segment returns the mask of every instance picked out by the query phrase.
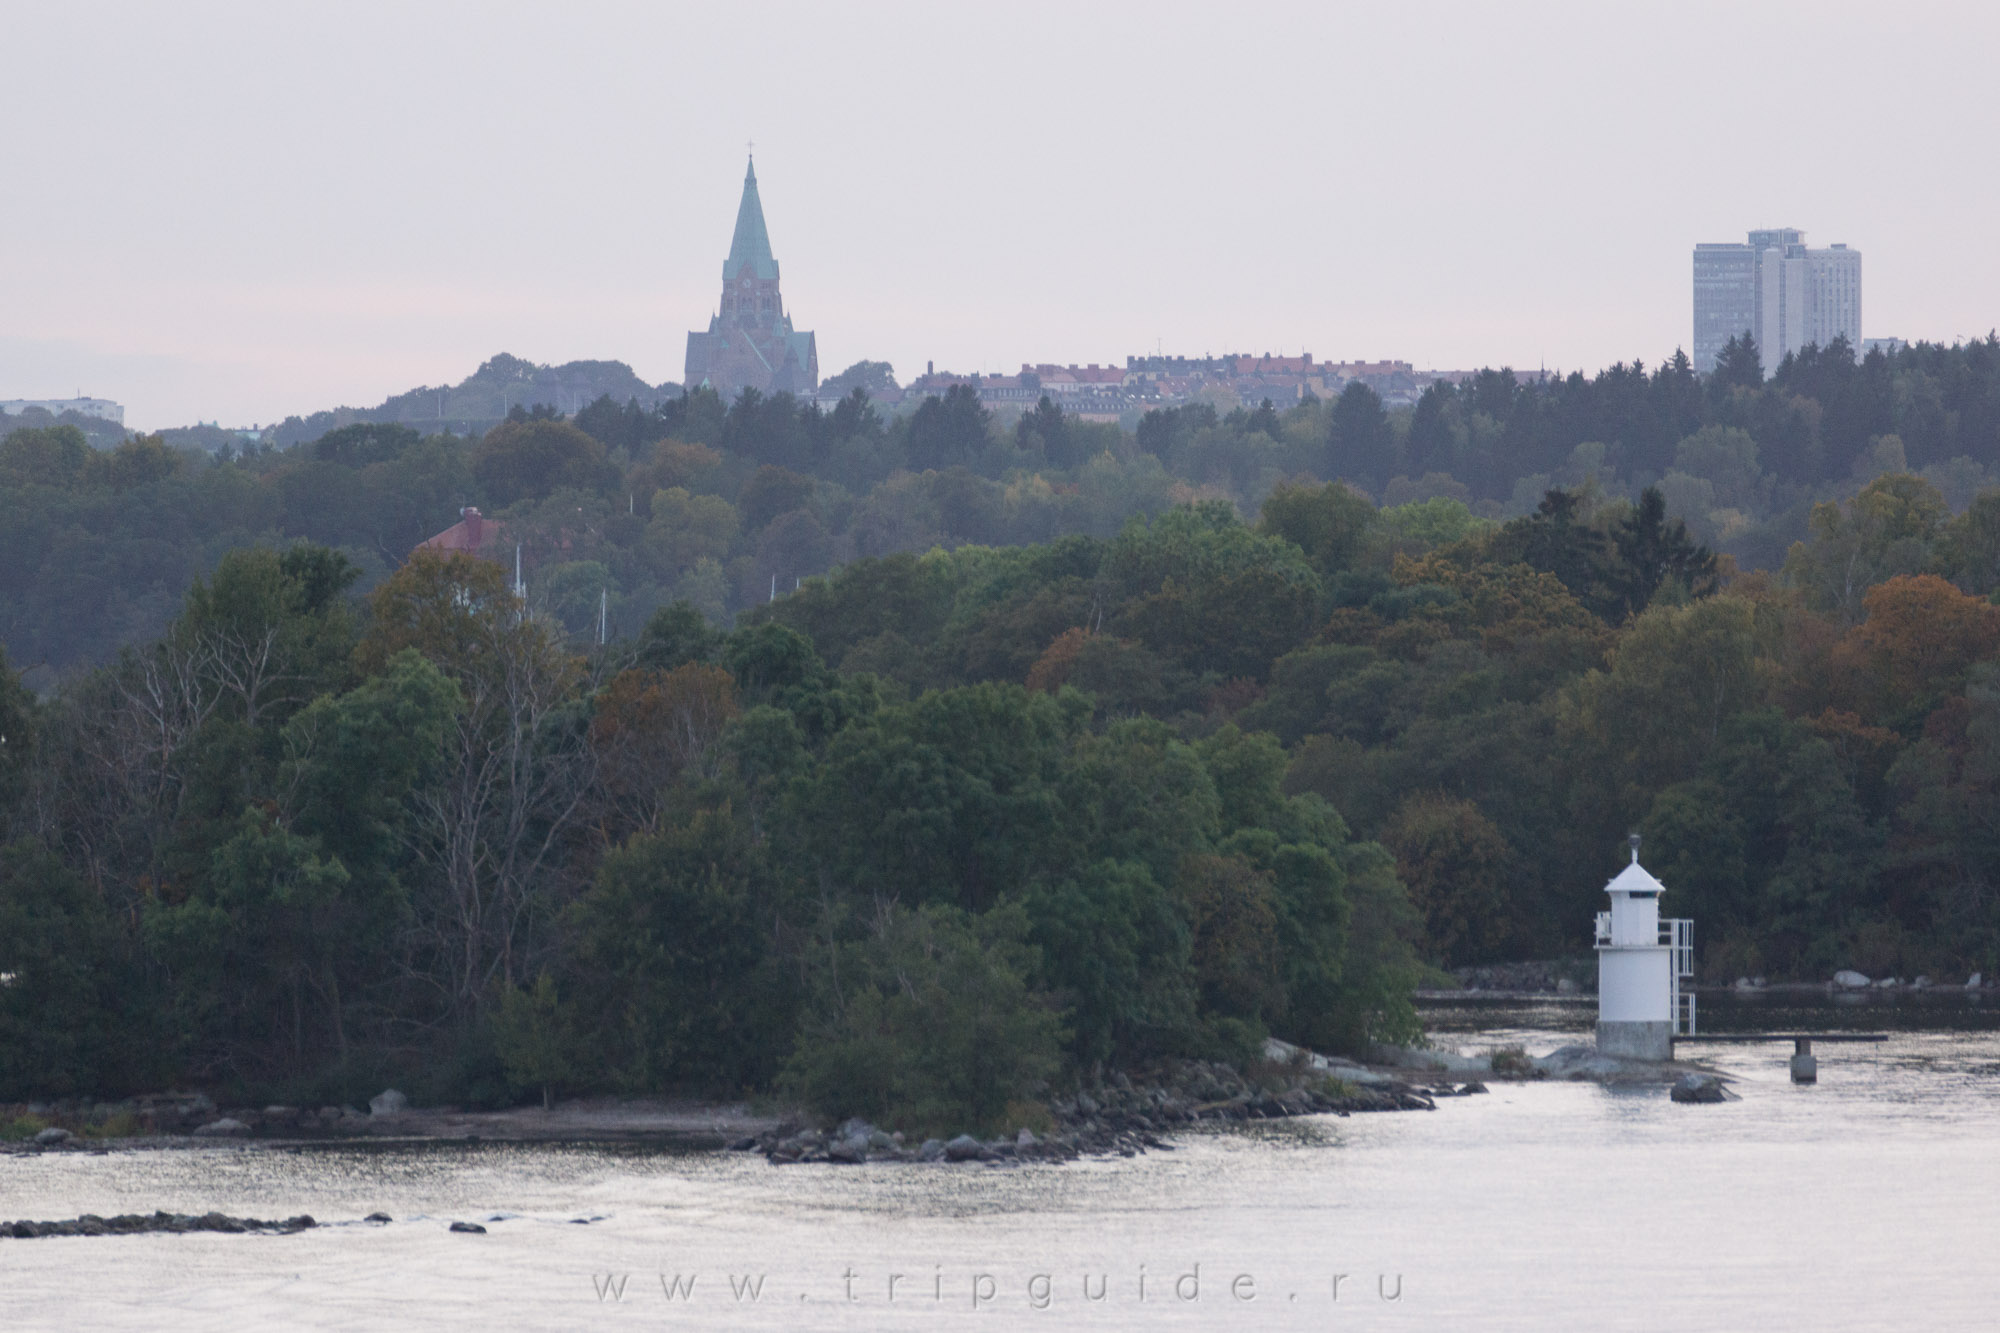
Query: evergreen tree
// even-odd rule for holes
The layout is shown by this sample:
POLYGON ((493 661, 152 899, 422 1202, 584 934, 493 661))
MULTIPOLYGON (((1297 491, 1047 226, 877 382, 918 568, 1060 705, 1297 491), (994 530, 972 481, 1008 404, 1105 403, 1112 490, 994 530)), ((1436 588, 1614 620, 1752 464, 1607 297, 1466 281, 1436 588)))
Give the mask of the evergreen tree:
POLYGON ((1327 452, 1328 475, 1340 479, 1353 481, 1378 495, 1389 477, 1397 473, 1396 440, 1387 413, 1374 390, 1358 379, 1347 384, 1332 407, 1327 452))

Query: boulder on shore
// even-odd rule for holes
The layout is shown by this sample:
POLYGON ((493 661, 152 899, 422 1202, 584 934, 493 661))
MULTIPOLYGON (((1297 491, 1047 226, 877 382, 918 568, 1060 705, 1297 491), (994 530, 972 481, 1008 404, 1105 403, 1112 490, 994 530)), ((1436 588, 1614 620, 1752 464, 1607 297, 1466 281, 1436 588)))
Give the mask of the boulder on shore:
POLYGON ((987 1155, 987 1149, 979 1140, 968 1134, 961 1134, 944 1144, 944 1157, 946 1161, 955 1162, 978 1160, 987 1155))
POLYGON ((394 1088, 385 1090, 369 1100, 370 1114, 374 1116, 382 1116, 398 1114, 408 1109, 408 1099, 404 1094, 394 1088))
POLYGON ((193 1132, 194 1136, 203 1137, 240 1137, 248 1133, 249 1127, 246 1123, 231 1117, 223 1117, 198 1127, 193 1132))
POLYGON ((1843 969, 1836 972, 1831 980, 1834 986, 1846 989, 1856 989, 1867 988, 1873 984, 1870 978, 1865 975, 1850 969, 1843 969))
POLYGON ((33 1141, 38 1145, 49 1146, 57 1145, 67 1142, 73 1137, 70 1131, 61 1127, 51 1126, 43 1129, 34 1135, 33 1141))
POLYGON ((1714 1104, 1733 1099, 1718 1076, 1699 1073, 1689 1073, 1682 1076, 1671 1088, 1670 1099, 1676 1103, 1699 1104, 1714 1104))

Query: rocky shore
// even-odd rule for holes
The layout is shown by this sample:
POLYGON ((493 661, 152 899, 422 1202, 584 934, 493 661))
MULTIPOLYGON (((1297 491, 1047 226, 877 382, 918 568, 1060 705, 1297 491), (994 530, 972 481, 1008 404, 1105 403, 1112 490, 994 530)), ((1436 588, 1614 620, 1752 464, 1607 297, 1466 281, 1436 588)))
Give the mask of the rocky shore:
POLYGON ((772 1164, 894 1162, 959 1163, 1060 1162, 1087 1156, 1132 1156, 1151 1150, 1173 1150, 1162 1134, 1206 1122, 1224 1123, 1320 1114, 1436 1109, 1437 1098, 1485 1093, 1483 1083, 1433 1079, 1415 1083, 1350 1062, 1332 1061, 1272 1043, 1284 1062, 1270 1061, 1247 1073, 1217 1062, 1175 1061, 1133 1074, 1113 1073, 1089 1088, 1048 1102, 1053 1127, 1043 1135, 1024 1125, 1008 1136, 982 1139, 969 1134, 913 1142, 856 1118, 828 1130, 791 1123, 731 1143, 733 1150, 761 1152, 772 1164))
POLYGON ((298 1144, 360 1140, 551 1142, 671 1142, 716 1146, 777 1124, 777 1117, 754 1114, 747 1106, 650 1098, 598 1098, 569 1100, 548 1111, 537 1105, 490 1111, 470 1111, 454 1107, 412 1107, 399 1091, 385 1090, 366 1107, 221 1106, 201 1093, 162 1093, 115 1102, 75 1099, 0 1106, 0 1153, 51 1151, 105 1152, 114 1147, 187 1148, 235 1143, 298 1144))
POLYGON ((0 1107, 0 1153, 70 1152, 256 1142, 275 1147, 345 1139, 481 1142, 666 1142, 760 1152, 773 1164, 874 1162, 1053 1162, 1172 1149, 1165 1136, 1197 1125, 1324 1115, 1436 1109, 1439 1099, 1484 1093, 1486 1080, 1584 1079, 1608 1083, 1668 1083, 1700 1066, 1617 1061, 1575 1045, 1536 1058, 1516 1049, 1471 1056, 1433 1048, 1376 1047, 1366 1063, 1319 1055, 1273 1039, 1249 1069, 1189 1059, 1103 1075, 1082 1088, 1056 1094, 1000 1137, 958 1135, 917 1140, 856 1119, 833 1126, 754 1113, 746 1106, 644 1099, 580 1099, 555 1106, 488 1111, 411 1107, 400 1092, 385 1089, 367 1107, 221 1107, 201 1093, 162 1093, 119 1102, 67 1101, 0 1107))

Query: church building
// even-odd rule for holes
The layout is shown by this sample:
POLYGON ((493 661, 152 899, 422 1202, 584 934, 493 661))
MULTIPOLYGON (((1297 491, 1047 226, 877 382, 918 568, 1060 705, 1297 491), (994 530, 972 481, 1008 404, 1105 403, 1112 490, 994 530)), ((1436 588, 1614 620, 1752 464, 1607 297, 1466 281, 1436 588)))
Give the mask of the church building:
POLYGON ((746 174, 730 251, 724 266, 720 308, 705 332, 689 332, 684 383, 690 389, 704 385, 714 388, 727 403, 748 386, 766 394, 784 391, 804 398, 818 388, 817 346, 812 331, 796 332, 780 300, 778 264, 771 251, 752 161, 746 174))

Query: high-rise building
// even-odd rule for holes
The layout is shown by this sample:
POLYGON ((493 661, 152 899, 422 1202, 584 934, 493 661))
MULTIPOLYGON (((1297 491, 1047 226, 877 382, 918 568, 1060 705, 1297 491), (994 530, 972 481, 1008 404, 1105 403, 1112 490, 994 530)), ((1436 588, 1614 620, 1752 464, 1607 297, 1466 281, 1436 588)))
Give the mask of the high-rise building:
POLYGON ((783 391, 802 396, 813 394, 818 384, 816 341, 812 331, 795 331, 791 319, 784 311, 779 288, 779 266, 771 251, 752 162, 747 170, 730 250, 724 266, 721 303, 706 332, 689 332, 684 383, 690 388, 708 384, 730 401, 746 386, 767 393, 783 391))
POLYGON ((1728 339, 1748 333, 1755 339, 1767 374, 1787 356, 1815 343, 1823 348, 1842 335, 1857 351, 1861 345, 1861 254, 1841 243, 1825 249, 1809 249, 1799 228, 1749 231, 1747 243, 1701 243, 1693 252, 1693 363, 1699 373, 1710 373, 1728 339))

